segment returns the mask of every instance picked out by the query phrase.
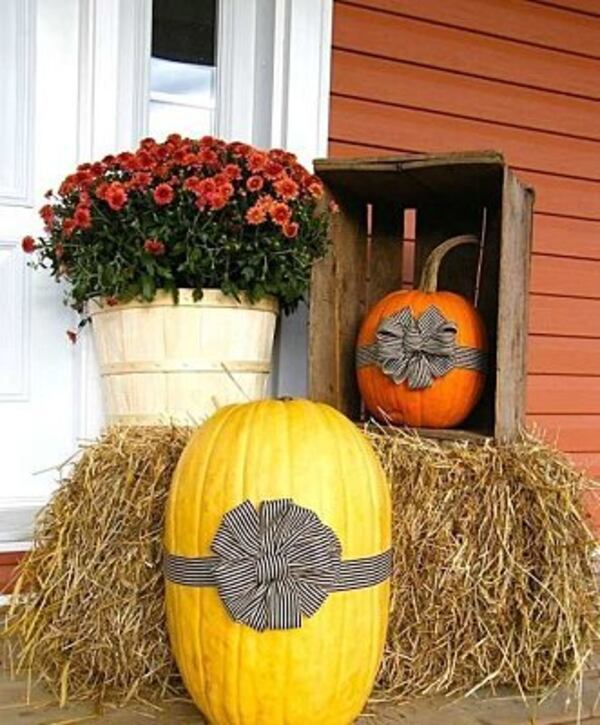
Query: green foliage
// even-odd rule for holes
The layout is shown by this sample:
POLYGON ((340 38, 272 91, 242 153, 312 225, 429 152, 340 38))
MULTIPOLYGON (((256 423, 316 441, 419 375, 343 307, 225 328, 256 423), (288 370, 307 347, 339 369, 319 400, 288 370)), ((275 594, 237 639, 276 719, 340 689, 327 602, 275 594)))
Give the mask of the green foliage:
POLYGON ((161 144, 146 138, 134 153, 125 152, 92 164, 84 164, 63 181, 57 194, 48 193, 49 203, 40 210, 47 232, 36 241, 29 237, 22 241, 24 250, 37 254, 33 266, 49 269, 56 278, 67 280, 67 303, 84 315, 86 301, 99 296, 114 304, 137 298, 152 301, 158 289, 170 291, 176 300, 177 288, 192 288, 199 299, 204 289, 217 288, 237 298, 243 292, 254 302, 273 294, 285 312, 292 311, 307 292, 312 264, 326 253, 330 213, 320 205, 322 183, 297 163, 293 155, 280 150, 263 152, 241 143, 226 144, 209 136, 197 141, 173 135, 161 144))

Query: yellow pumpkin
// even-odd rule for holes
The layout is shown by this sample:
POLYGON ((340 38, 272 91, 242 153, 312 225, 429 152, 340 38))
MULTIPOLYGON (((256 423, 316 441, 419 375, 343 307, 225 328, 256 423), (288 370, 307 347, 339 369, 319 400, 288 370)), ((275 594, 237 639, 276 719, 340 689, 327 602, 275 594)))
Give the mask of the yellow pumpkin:
MULTIPOLYGON (((304 400, 279 401, 271 400, 224 407, 196 431, 178 463, 166 510, 165 557, 202 558, 214 557, 214 541, 226 515, 247 500, 256 508, 264 501, 287 499, 315 514, 325 528, 333 532, 341 545, 341 561, 373 557, 390 548, 390 506, 388 486, 382 468, 368 441, 348 419, 329 406, 304 400)), ((344 591, 330 591, 316 613, 303 618, 299 628, 258 631, 240 621, 234 621, 215 586, 188 586, 166 579, 166 603, 169 635, 174 654, 189 694, 210 722, 232 725, 347 725, 359 715, 373 686, 383 648, 388 617, 389 579, 373 585, 344 591)))

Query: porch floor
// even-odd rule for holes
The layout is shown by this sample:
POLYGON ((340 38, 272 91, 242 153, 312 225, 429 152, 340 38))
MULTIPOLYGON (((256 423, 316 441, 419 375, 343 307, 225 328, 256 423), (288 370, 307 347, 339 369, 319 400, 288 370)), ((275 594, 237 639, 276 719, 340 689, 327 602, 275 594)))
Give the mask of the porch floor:
MULTIPOLYGON (((567 692, 560 692, 542 705, 536 708, 531 704, 527 708, 517 694, 508 692, 492 697, 475 696, 466 700, 449 701, 440 698, 420 701, 404 706, 381 704, 371 706, 368 714, 359 719, 360 725, 524 725, 532 722, 541 725, 565 725, 581 722, 587 725, 600 724, 600 707, 596 701, 600 688, 599 672, 594 670, 585 677, 580 717, 579 721, 577 704, 567 692)), ((166 704, 162 710, 134 705, 120 709, 106 708, 102 714, 95 713, 93 707, 83 704, 73 704, 62 709, 54 706, 48 692, 39 686, 32 687, 29 705, 27 701, 27 687, 25 679, 10 680, 5 672, 0 677, 0 724, 5 725, 69 725, 77 723, 92 722, 126 725, 147 725, 153 721, 164 725, 172 723, 199 724, 204 722, 193 705, 184 702, 166 704)))

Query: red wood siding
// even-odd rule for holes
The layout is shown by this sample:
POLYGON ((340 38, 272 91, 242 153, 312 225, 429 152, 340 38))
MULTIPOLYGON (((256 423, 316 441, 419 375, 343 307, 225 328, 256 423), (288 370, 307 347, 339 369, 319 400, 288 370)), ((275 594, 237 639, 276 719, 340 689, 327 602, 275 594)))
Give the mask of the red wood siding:
POLYGON ((0 595, 8 594, 13 590, 16 569, 19 563, 25 554, 24 552, 8 552, 6 553, 0 553, 0 595))
POLYGON ((529 350, 528 419, 595 475, 600 475, 600 83, 600 0, 418 0, 336 0, 334 15, 330 141, 331 155, 350 156, 406 152, 493 148, 502 151, 519 175, 536 188, 529 350))

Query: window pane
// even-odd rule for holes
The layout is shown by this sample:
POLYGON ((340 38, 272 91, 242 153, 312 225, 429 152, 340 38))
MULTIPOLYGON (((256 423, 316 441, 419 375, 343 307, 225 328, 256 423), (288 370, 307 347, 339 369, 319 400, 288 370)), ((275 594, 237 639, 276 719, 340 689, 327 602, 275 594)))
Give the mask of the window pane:
POLYGON ((151 86, 153 93, 172 97, 180 102, 195 106, 211 107, 214 100, 215 67, 188 64, 160 59, 152 57, 151 62, 151 86))
POLYGON ((214 0, 153 0, 153 31, 150 82, 149 133, 160 140, 170 133, 175 132, 196 137, 213 133, 214 123, 216 73, 215 62, 215 33, 216 11, 214 0))
POLYGON ((159 140, 163 139, 168 135, 175 131, 185 136, 196 138, 212 133, 214 112, 211 110, 178 105, 150 100, 150 135, 159 140))
POLYGON ((215 66, 216 0, 153 0, 152 56, 172 60, 201 65, 215 66))

